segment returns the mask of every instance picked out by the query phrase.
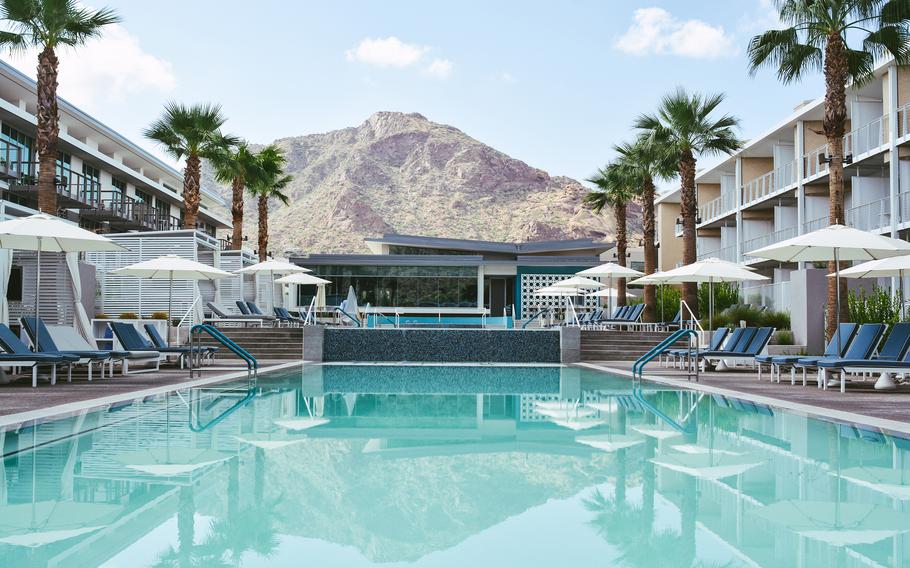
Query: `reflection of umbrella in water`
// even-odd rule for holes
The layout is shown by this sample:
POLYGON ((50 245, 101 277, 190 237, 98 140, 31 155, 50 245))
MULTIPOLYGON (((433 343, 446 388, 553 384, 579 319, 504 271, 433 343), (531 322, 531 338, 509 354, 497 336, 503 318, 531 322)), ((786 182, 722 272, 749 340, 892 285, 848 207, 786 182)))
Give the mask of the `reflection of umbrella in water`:
POLYGON ((680 436, 679 432, 672 430, 667 430, 634 426, 632 429, 646 436, 654 438, 658 440, 662 440, 680 436))
POLYGON ((576 401, 572 402, 560 401, 556 402, 540 402, 535 405, 535 412, 546 417, 551 422, 559 426, 575 430, 582 430, 592 428, 605 423, 607 421, 591 417, 598 411, 582 406, 576 401))
POLYGON ((638 445, 643 443, 644 439, 639 436, 626 435, 622 434, 611 434, 607 434, 593 435, 576 437, 576 442, 607 452, 613 452, 638 445))
POLYGON ((597 410, 580 406, 575 408, 558 409, 540 408, 535 408, 536 413, 552 418, 567 418, 571 417, 576 418, 582 418, 591 416, 596 414, 597 410))
POLYGON ((596 427, 606 423, 606 421, 601 419, 587 418, 567 418, 550 418, 549 421, 559 426, 567 428, 575 431, 588 429, 596 427))
POLYGON ((60 541, 96 531, 112 523, 122 511, 122 507, 108 504, 65 501, 42 501, 42 502, 0 506, 0 542, 14 546, 35 547, 60 541))
POLYGON ((348 416, 352 416, 354 411, 358 396, 357 393, 347 393, 342 395, 343 399, 345 403, 348 416))
POLYGON ((706 447, 695 444, 680 444, 672 446, 672 449, 687 454, 692 454, 699 455, 708 454, 736 456, 740 456, 745 455, 745 452, 739 452, 706 447))
POLYGON ((310 417, 296 417, 298 418, 293 418, 274 420, 273 423, 283 428, 294 431, 304 430, 328 423, 331 420, 322 418, 310 417))
POLYGON ((283 448, 309 439, 305 437, 296 437, 283 433, 274 432, 272 433, 253 433, 240 436, 233 436, 237 440, 243 442, 264 450, 271 450, 283 448))
POLYGON ((121 454, 112 458, 128 468, 156 476, 168 477, 182 475, 230 459, 230 455, 210 449, 190 448, 151 448, 121 454))
POLYGON ((789 500, 778 502, 753 511, 756 516, 785 527, 803 537, 825 542, 834 546, 845 546, 874 543, 893 536, 910 531, 910 515, 890 508, 877 505, 858 503, 841 503, 826 501, 804 501, 789 500))
POLYGON ((702 479, 721 479, 741 474, 762 464, 757 458, 749 456, 724 456, 705 454, 680 454, 678 455, 667 455, 651 459, 652 463, 668 469, 702 479))
POLYGON ((848 468, 840 472, 840 476, 854 483, 885 494, 897 500, 910 500, 910 473, 905 472, 904 468, 896 468, 872 466, 848 468))

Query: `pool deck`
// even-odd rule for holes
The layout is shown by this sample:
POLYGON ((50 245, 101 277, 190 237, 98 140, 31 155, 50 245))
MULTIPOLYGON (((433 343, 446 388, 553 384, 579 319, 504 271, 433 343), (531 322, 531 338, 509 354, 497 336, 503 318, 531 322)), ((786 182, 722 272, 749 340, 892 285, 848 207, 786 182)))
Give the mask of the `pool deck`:
MULTIPOLYGON (((116 372, 113 378, 95 379, 89 383, 85 374, 74 374, 72 382, 67 384, 65 372, 58 376, 58 382, 52 386, 48 381, 39 379, 38 388, 32 388, 30 377, 7 384, 0 384, 0 427, 72 412, 91 406, 96 407, 179 389, 214 384, 246 377, 246 368, 238 365, 236 360, 216 360, 213 364, 204 366, 201 377, 190 379, 188 370, 174 367, 163 367, 160 371, 134 374, 123 376, 116 372)), ((300 365, 303 361, 273 360, 260 360, 260 373, 300 365)))
MULTIPOLYGON (((780 383, 770 382, 768 372, 763 373, 763 381, 757 381, 757 373, 752 370, 742 370, 700 373, 699 383, 687 381, 685 372, 678 369, 659 367, 655 364, 647 368, 644 376, 645 380, 673 386, 696 389, 707 393, 744 398, 800 413, 879 428, 910 435, 910 387, 902 387, 892 391, 877 391, 873 389, 873 381, 848 383, 847 392, 841 395, 838 387, 820 391, 813 382, 804 388, 799 381, 795 386, 790 384, 788 374, 783 377, 780 383)), ((613 372, 618 374, 631 376, 632 361, 625 362, 609 361, 599 362, 593 361, 578 364, 579 366, 613 372)))

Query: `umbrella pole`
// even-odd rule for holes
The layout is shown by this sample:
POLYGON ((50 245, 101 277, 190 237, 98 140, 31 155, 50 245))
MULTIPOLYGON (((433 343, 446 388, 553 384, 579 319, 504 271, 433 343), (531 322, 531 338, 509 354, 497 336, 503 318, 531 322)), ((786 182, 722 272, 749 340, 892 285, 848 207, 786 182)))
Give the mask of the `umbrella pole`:
MULTIPOLYGON (((612 294, 608 296, 608 317, 612 317, 612 294)), ((609 288, 612 292, 613 286, 613 282, 612 275, 610 275, 609 278, 609 288)))
POLYGON ((842 349, 841 338, 839 333, 840 325, 840 306, 841 302, 839 280, 839 249, 835 247, 834 252, 835 272, 836 296, 836 326, 835 333, 837 337, 838 345, 838 356, 842 356, 842 349))
POLYGON ((36 274, 36 286, 35 309, 35 343, 34 348, 35 352, 40 351, 40 340, 39 309, 40 288, 41 268, 41 259, 42 237, 38 237, 37 257, 36 274))
POLYGON ((167 323, 166 321, 167 329, 167 340, 169 347, 171 344, 172 338, 171 329, 172 325, 171 324, 172 297, 173 277, 173 271, 169 271, 169 293, 168 302, 167 323))
POLYGON ((713 277, 709 277, 709 332, 713 332, 713 309, 714 305, 713 288, 713 277))

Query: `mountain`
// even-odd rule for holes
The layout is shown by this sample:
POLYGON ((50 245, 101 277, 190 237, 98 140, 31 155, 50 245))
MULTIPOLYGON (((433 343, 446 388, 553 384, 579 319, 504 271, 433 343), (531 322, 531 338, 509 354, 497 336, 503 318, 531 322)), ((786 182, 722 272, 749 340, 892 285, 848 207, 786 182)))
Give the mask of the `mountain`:
MULTIPOLYGON (((580 205, 588 190, 573 178, 552 176, 477 141, 454 127, 435 123, 416 113, 376 112, 359 126, 323 133, 280 139, 274 142, 287 152, 289 172, 295 178, 288 189, 291 205, 272 204, 270 215, 271 250, 278 255, 288 251, 312 253, 368 252, 362 239, 387 233, 503 241, 533 241, 588 237, 610 241, 614 234, 614 222, 607 212, 598 216, 580 205)), ((251 243, 255 243, 256 209, 252 199, 246 206, 245 229, 251 243)), ((640 218, 637 210, 630 212, 630 235, 640 234, 640 218)), ((208 169, 203 183, 213 183, 208 169)), ((224 195, 230 200, 229 188, 221 188, 224 195)))

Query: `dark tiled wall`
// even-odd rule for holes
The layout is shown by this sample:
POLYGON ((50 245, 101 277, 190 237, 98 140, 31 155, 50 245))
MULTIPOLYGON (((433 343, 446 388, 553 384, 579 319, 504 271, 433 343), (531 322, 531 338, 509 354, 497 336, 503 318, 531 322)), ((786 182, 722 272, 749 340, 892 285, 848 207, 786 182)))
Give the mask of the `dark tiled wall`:
POLYGON ((327 362, 352 361, 474 362, 533 363, 560 363, 560 340, 558 331, 422 329, 343 329, 327 328, 324 337, 323 360, 327 362))

